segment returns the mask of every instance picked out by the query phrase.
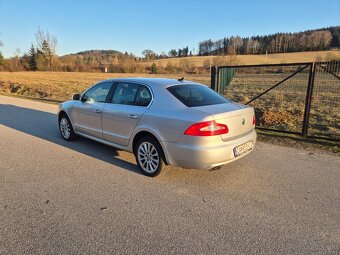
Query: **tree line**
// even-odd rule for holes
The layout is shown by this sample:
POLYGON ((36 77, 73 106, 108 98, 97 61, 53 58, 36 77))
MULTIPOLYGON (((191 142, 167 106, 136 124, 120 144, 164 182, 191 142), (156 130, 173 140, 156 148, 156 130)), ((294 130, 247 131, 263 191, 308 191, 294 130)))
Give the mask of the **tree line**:
POLYGON ((315 30, 310 30, 302 32, 292 33, 276 33, 271 35, 255 36, 244 38, 237 36, 226 37, 221 39, 215 40, 210 39, 199 42, 198 48, 199 50, 198 55, 204 56, 207 55, 248 54, 282 53, 309 51, 329 50, 333 47, 340 47, 340 26, 339 26, 315 30))
MULTIPOLYGON (((60 71, 99 72, 105 70, 109 72, 130 73, 137 72, 141 73, 148 72, 179 72, 183 71, 190 72, 194 72, 195 67, 186 60, 186 57, 197 55, 204 56, 209 55, 221 56, 221 58, 216 58, 213 63, 209 60, 204 61, 201 71, 208 70, 211 64, 217 65, 222 64, 227 60, 222 60, 222 56, 229 55, 228 64, 233 64, 236 60, 232 57, 238 54, 248 54, 281 53, 320 50, 326 50, 340 46, 340 26, 294 33, 278 33, 270 35, 258 36, 254 36, 247 38, 242 38, 239 36, 232 36, 217 40, 210 39, 199 42, 197 54, 193 53, 194 49, 190 51, 188 46, 176 49, 171 49, 168 53, 164 52, 158 54, 149 48, 142 51, 143 58, 127 52, 123 53, 115 50, 92 50, 61 56, 57 56, 57 50, 58 42, 57 38, 39 27, 35 35, 35 43, 32 43, 27 52, 22 55, 18 48, 15 52, 15 56, 8 59, 4 59, 0 51, 0 71, 60 71), (175 58, 183 58, 179 64, 175 65, 169 62, 166 67, 163 67, 152 65, 152 61, 158 59, 175 58)), ((0 40, 0 47, 4 45, 0 40)))

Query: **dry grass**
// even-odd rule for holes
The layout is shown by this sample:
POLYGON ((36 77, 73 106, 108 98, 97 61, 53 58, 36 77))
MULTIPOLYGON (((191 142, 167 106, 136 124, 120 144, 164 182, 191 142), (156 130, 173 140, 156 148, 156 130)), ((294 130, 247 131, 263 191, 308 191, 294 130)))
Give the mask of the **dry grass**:
MULTIPOLYGON (((238 64, 246 65, 263 64, 293 63, 294 62, 311 62, 316 60, 321 61, 329 60, 329 58, 340 58, 340 50, 335 50, 333 51, 322 51, 308 52, 286 53, 279 54, 257 55, 240 55, 236 56, 234 62, 238 64)), ((195 66, 203 66, 204 61, 210 60, 211 64, 221 61, 221 57, 217 56, 194 56, 196 57, 179 58, 163 59, 152 61, 146 65, 151 65, 154 61, 158 66, 165 67, 169 62, 173 65, 180 65, 184 60, 191 64, 195 66)), ((224 62, 226 63, 230 62, 229 57, 224 57, 224 62)))
MULTIPOLYGON (((91 85, 101 80, 113 78, 126 77, 161 77, 180 78, 183 74, 177 75, 173 74, 169 75, 155 74, 151 75, 151 74, 126 73, 122 74, 110 73, 83 73, 53 72, 0 72, 0 94, 22 96, 48 100, 63 101, 69 99, 72 95, 72 94, 81 92, 91 85)), ((206 84, 210 84, 210 74, 204 75, 185 75, 186 79, 188 79, 206 84)))

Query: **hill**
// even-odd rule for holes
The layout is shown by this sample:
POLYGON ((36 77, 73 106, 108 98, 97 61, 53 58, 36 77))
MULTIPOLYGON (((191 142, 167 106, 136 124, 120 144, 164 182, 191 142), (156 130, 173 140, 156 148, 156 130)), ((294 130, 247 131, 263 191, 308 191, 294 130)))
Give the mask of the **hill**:
MULTIPOLYGON (((124 54, 123 53, 119 51, 115 50, 85 50, 87 51, 82 51, 77 53, 69 54, 70 55, 74 55, 91 56, 112 56, 116 55, 120 56, 124 54)), ((66 54, 65 56, 67 56, 66 54)))
MULTIPOLYGON (((329 50, 340 47, 340 26, 334 26, 332 27, 315 29, 292 33, 283 33, 279 32, 274 34, 264 35, 254 35, 250 37, 243 37, 237 36, 226 37, 216 40, 212 40, 210 39, 199 42, 199 55, 224 55, 233 53, 236 54, 253 54, 276 53, 286 53, 297 52, 312 51, 329 50)), ((183 56, 182 51, 176 56, 183 56)))

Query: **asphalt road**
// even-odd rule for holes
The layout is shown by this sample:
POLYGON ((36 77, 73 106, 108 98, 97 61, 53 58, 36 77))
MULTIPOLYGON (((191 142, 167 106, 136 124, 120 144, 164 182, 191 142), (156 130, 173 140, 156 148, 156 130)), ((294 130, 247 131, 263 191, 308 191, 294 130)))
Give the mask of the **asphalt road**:
POLYGON ((256 149, 249 155, 214 172, 192 170, 170 167, 165 174, 157 178, 148 178, 138 173, 133 155, 81 138, 74 142, 67 142, 61 139, 57 128, 56 113, 57 107, 53 105, 0 96, 0 254, 199 254, 340 254, 340 156, 330 155, 258 142, 256 149))

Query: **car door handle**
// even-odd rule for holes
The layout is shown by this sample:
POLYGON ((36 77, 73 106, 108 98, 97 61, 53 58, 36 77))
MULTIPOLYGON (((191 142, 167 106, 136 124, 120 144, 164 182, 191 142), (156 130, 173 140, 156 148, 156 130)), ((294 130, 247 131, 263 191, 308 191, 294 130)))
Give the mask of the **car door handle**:
POLYGON ((139 117, 137 115, 133 115, 131 114, 127 116, 132 119, 137 119, 139 117))
POLYGON ((98 109, 95 109, 94 112, 97 113, 102 113, 102 110, 98 109))

